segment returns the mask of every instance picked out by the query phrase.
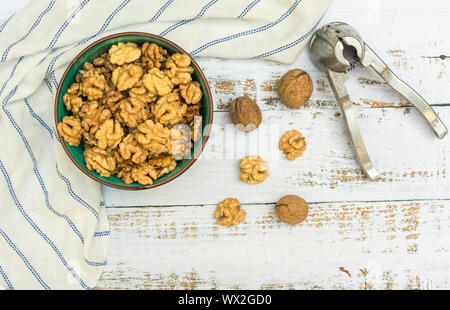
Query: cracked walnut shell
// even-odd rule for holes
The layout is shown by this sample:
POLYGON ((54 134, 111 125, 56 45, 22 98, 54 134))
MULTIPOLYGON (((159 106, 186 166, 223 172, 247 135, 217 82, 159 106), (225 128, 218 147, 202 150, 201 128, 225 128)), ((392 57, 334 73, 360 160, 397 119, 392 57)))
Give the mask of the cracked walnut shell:
POLYGON ((89 170, 93 171, 94 170, 99 173, 103 177, 110 177, 113 172, 115 171, 116 167, 116 162, 114 156, 108 152, 97 147, 93 147, 86 150, 85 154, 86 166, 89 170))
POLYGON ((278 86, 278 93, 282 102, 289 108, 293 109, 301 106, 305 104, 309 99, 313 91, 314 86, 312 81, 310 77, 307 73, 300 69, 293 69, 286 73, 281 79, 278 86))
POLYGON ((257 184, 261 183, 269 176, 268 169, 268 164, 259 156, 248 156, 240 160, 240 168, 241 172, 240 179, 244 182, 250 184, 257 184))
POLYGON ((82 130, 81 123, 80 119, 72 116, 65 116, 59 124, 58 122, 57 129, 59 133, 68 144, 72 146, 77 146, 80 144, 81 140, 82 130))
POLYGON ((279 147, 284 153, 289 160, 294 160, 298 157, 302 156, 303 153, 306 149, 306 143, 305 139, 299 131, 295 130, 292 130, 285 133, 280 140, 279 147))
POLYGON ((217 224, 228 227, 237 225, 244 220, 246 214, 245 210, 241 209, 240 203, 238 199, 234 198, 228 198, 219 203, 215 212, 214 215, 215 218, 218 219, 217 224))
POLYGON ((308 206, 305 200, 297 196, 293 195, 288 195, 281 198, 277 203, 275 207, 275 211, 277 215, 280 220, 291 225, 298 224, 302 222, 307 218, 308 212, 308 206))
POLYGON ((120 66, 126 63, 131 63, 137 60, 141 57, 141 51, 136 44, 131 42, 125 43, 120 42, 116 45, 114 45, 108 50, 109 57, 109 61, 113 64, 119 65, 120 66))

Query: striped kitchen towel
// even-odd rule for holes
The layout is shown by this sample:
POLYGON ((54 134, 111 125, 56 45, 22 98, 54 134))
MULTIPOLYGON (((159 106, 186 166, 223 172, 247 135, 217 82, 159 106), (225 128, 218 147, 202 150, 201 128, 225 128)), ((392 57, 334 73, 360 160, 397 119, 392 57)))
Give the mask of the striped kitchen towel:
POLYGON ((127 31, 141 31, 161 35, 180 45, 194 56, 211 56, 227 58, 243 58, 268 59, 286 63, 293 62, 311 34, 317 27, 331 0, 90 0, 33 0, 23 9, 0 25, 0 188, 2 195, 0 205, 0 287, 8 289, 91 289, 100 277, 108 256, 110 231, 102 198, 101 187, 78 170, 67 157, 57 139, 53 117, 53 100, 60 78, 68 63, 85 47, 100 38, 113 33, 127 31))

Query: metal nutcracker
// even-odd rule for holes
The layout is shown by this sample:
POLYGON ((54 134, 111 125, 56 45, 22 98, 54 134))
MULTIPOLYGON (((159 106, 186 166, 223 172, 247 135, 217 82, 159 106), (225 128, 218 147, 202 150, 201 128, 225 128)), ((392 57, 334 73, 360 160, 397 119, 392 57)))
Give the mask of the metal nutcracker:
POLYGON ((316 31, 311 40, 310 45, 310 56, 317 65, 326 71, 334 94, 341 107, 356 157, 365 173, 371 180, 375 180, 379 178, 379 174, 375 168, 368 154, 361 136, 354 109, 347 90, 345 84, 347 80, 347 72, 351 65, 344 55, 344 50, 346 46, 354 48, 357 60, 365 67, 371 67, 393 88, 405 97, 412 104, 417 108, 430 125, 438 138, 442 139, 447 133, 447 129, 438 116, 428 103, 414 90, 394 74, 388 67, 361 38, 357 31, 349 25, 341 22, 333 22, 316 31))

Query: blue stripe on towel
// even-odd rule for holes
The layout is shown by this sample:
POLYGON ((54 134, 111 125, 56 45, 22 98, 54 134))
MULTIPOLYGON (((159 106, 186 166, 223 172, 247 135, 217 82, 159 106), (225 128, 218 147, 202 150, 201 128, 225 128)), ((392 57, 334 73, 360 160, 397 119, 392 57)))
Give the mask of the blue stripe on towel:
POLYGON ((69 225, 74 232, 79 238, 83 245, 84 243, 84 239, 82 235, 73 222, 67 216, 56 211, 50 204, 49 198, 49 194, 46 188, 45 184, 37 167, 37 161, 31 148, 28 141, 24 135, 22 129, 18 125, 8 110, 6 110, 6 106, 17 90, 18 86, 16 86, 5 99, 2 105, 2 109, 7 116, 13 126, 16 130, 20 136, 31 158, 33 165, 33 170, 43 192, 45 198, 45 202, 47 207, 51 212, 60 217, 64 219, 69 225))
POLYGON ((55 87, 55 89, 57 89, 59 85, 59 84, 56 78, 55 71, 53 71, 51 75, 51 78, 53 83, 55 87))
POLYGON ((236 39, 240 37, 254 34, 265 31, 273 27, 281 22, 289 16, 301 2, 303 0, 296 0, 294 4, 281 16, 275 21, 265 25, 254 29, 242 32, 211 41, 192 51, 189 54, 194 55, 212 46, 231 40, 236 39))
POLYGON ((9 53, 9 52, 13 47, 26 39, 29 35, 39 24, 44 16, 51 10, 54 5, 56 1, 57 0, 52 0, 46 9, 42 12, 41 13, 26 34, 20 38, 20 39, 9 45, 5 51, 4 52, 2 57, 1 62, 5 62, 9 53))
MULTIPOLYGON (((31 272, 42 287, 47 290, 50 290, 50 288, 40 276, 38 273, 29 262, 27 258, 24 255, 11 240, 7 235, 1 228, 0 230, 0 234, 5 240, 9 245, 17 254, 22 260, 30 272, 31 272)), ((4 168, 3 164, 0 159, 0 169, 4 176, 5 176, 4 172, 4 168)), ((12 187, 10 187, 10 182, 9 184, 7 180, 8 187, 11 193, 12 187)))
POLYGON ((175 1, 173 0, 168 0, 156 13, 149 21, 149 22, 153 22, 157 20, 160 16, 166 9, 169 6, 175 1))
POLYGON ((26 105, 29 111, 33 118, 37 120, 49 133, 51 138, 53 139, 53 134, 54 134, 52 129, 48 126, 42 118, 34 112, 29 103, 27 99, 24 99, 26 105))
POLYGON ((0 90, 0 98, 8 83, 13 77, 14 76, 18 66, 23 61, 24 57, 25 56, 21 56, 18 60, 16 64, 14 65, 12 70, 8 78, 5 82, 0 90))
POLYGON ((107 18, 106 20, 100 29, 97 33, 77 43, 75 46, 78 46, 85 43, 89 41, 93 38, 104 32, 118 12, 119 12, 132 1, 130 0, 125 0, 116 8, 113 11, 107 18))
POLYGON ((0 33, 1 33, 12 18, 14 15, 10 16, 0 27, 0 33))
POLYGON ((301 37, 290 43, 273 50, 256 56, 252 57, 252 59, 259 59, 271 56, 278 53, 288 49, 300 43, 306 39, 311 35, 312 35, 317 28, 321 21, 323 17, 323 15, 313 28, 309 30, 306 34, 302 35, 301 37))
POLYGON ((260 2, 260 0, 253 0, 242 12, 237 18, 239 19, 244 17, 256 4, 260 2))
POLYGON ((1 266, 0 267, 0 274, 4 280, 7 286, 7 289, 10 290, 14 290, 14 288, 11 282, 1 266))
POLYGON ((85 260, 86 264, 90 265, 88 266, 97 267, 101 267, 106 265, 107 264, 106 260, 105 262, 93 262, 86 259, 85 260))
POLYGON ((47 86, 51 94, 53 94, 52 86, 51 85, 50 81, 46 78, 44 78, 44 82, 47 86))
MULTIPOLYGON (((60 53, 53 58, 49 64, 49 65, 46 71, 46 77, 48 77, 52 74, 52 79, 56 88, 58 87, 58 82, 57 82, 55 77, 54 76, 54 72, 51 74, 53 70, 55 64, 58 59, 64 54, 75 47, 83 44, 88 42, 88 41, 102 33, 102 32, 106 30, 112 20, 117 14, 117 13, 125 7, 130 1, 131 0, 126 0, 123 2, 116 8, 113 11, 108 17, 98 32, 94 35, 88 38, 84 39, 80 41, 69 49, 60 53)), ((51 85, 48 81, 48 85, 50 92, 52 92, 51 87, 51 85)))
POLYGON ((68 26, 70 23, 76 16, 87 4, 90 0, 84 0, 65 21, 61 26, 48 46, 49 49, 53 48, 54 46, 57 42, 62 34, 68 26))
POLYGON ((109 236, 110 235, 110 231, 103 231, 99 232, 95 232, 94 234, 94 238, 95 237, 109 236))
MULTIPOLYGON (((68 190, 69 194, 78 202, 82 205, 90 210, 94 215, 98 220, 98 212, 90 205, 86 202, 73 191, 72 188, 70 181, 59 171, 57 164, 56 165, 56 170, 59 177, 66 183, 68 190)), ((25 102, 31 114, 49 133, 52 139, 53 139, 53 130, 34 112, 29 104, 25 98, 25 102)))
POLYGON ((169 27, 159 34, 159 36, 163 36, 163 37, 172 31, 182 26, 198 19, 202 17, 207 10, 212 6, 220 0, 211 0, 206 4, 194 18, 180 21, 176 23, 169 27))
MULTIPOLYGON (((59 177, 66 183, 68 191, 71 197, 82 205, 90 210, 94 215, 98 220, 98 212, 90 205, 86 202, 73 191, 70 181, 59 171, 58 166, 56 163, 56 170, 59 177)), ((51 138, 53 139, 53 131, 41 118, 41 117, 34 112, 28 102, 25 98, 25 102, 27 106, 32 117, 36 119, 49 133, 51 138)))
POLYGON ((59 171, 58 166, 56 163, 56 170, 59 177, 66 183, 68 190, 68 191, 72 198, 91 211, 96 218, 98 219, 98 212, 90 205, 86 202, 73 191, 70 181, 59 171))
POLYGON ((5 179, 11 196, 14 202, 22 215, 25 219, 31 226, 44 240, 53 250, 66 268, 80 284, 84 289, 90 289, 80 277, 67 262, 64 257, 56 246, 49 238, 36 224, 29 216, 25 211, 19 201, 12 186, 12 184, 9 175, 6 170, 4 166, 2 161, 0 159, 0 169, 5 179))

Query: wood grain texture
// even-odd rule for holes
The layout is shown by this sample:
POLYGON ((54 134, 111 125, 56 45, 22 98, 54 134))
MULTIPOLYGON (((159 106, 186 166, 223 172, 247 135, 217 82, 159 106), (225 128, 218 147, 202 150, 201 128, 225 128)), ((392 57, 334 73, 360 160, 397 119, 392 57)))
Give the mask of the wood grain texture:
MULTIPOLYGON (((106 204, 110 206, 163 205, 183 205, 216 204, 222 199, 234 195, 244 203, 258 203, 273 202, 285 194, 297 194, 312 202, 397 200, 449 198, 450 179, 447 174, 450 163, 450 144, 437 139, 415 110, 399 109, 358 109, 360 125, 369 152, 382 177, 380 181, 371 182, 366 179, 354 157, 344 126, 342 116, 337 115, 337 108, 328 108, 302 109, 295 111, 263 111, 264 124, 256 131, 249 134, 238 132, 228 123, 229 119, 226 112, 215 112, 215 124, 211 139, 201 159, 182 176, 166 185, 148 191, 132 192, 112 190, 105 191, 106 204), (239 180, 239 159, 247 155, 259 155, 269 163, 270 175, 262 184, 254 185, 245 184, 239 180), (278 148, 278 142, 283 133, 291 129, 298 129, 306 138, 307 148, 303 156, 293 161, 287 160, 278 148)), ((450 123, 450 107, 435 107, 443 119, 450 123)))
MULTIPOLYGON (((425 123, 405 99, 392 90, 372 71, 357 67, 350 72, 347 86, 357 109, 360 125, 371 156, 382 175, 382 181, 368 183, 354 159, 339 110, 324 74, 313 66, 305 50, 293 65, 282 65, 267 61, 198 59, 212 87, 215 107, 215 127, 203 159, 179 179, 163 187, 138 193, 132 193, 103 189, 111 223, 112 239, 110 258, 98 287, 105 289, 450 289, 450 202, 448 170, 450 151, 448 137, 443 141, 437 140, 425 123), (310 73, 315 85, 313 96, 306 106, 298 110, 289 110, 280 103, 276 90, 277 81, 286 71, 297 66, 310 73), (264 127, 249 136, 225 129, 230 122, 227 115, 228 105, 232 99, 245 93, 256 99, 264 114, 264 127), (287 193, 299 194, 310 202, 310 212, 306 223, 292 227, 278 221, 273 210, 274 202, 287 193), (238 176, 238 159, 246 154, 256 152, 269 160, 271 175, 262 185, 253 186, 240 183, 238 176), (213 214, 216 203, 227 197, 239 197, 248 214, 245 222, 235 228, 224 228, 214 224, 213 214), (286 161, 277 147, 279 137, 284 131, 296 128, 306 136, 308 148, 304 156, 293 162, 286 161)), ((395 72, 423 95, 434 106, 446 124, 450 124, 449 64, 450 58, 449 24, 450 2, 446 0, 395 0, 334 0, 322 23, 337 21, 348 22, 361 32, 364 39, 395 72)), ((0 24, 28 0, 5 2, 0 9, 0 24)))
MULTIPOLYGON (((448 161, 450 151, 447 137, 444 141, 437 140, 427 125, 405 99, 392 90, 372 71, 358 67, 351 71, 347 85, 356 107, 363 136, 373 160, 382 174, 382 181, 368 183, 356 162, 347 137, 341 115, 324 74, 316 69, 310 61, 307 52, 302 52, 295 64, 288 66, 265 61, 198 59, 212 87, 215 107, 215 124, 212 137, 202 159, 182 177, 165 187, 146 192, 132 193, 104 190, 106 202, 112 225, 112 254, 98 287, 114 289, 408 289, 450 289, 449 240, 450 227, 448 161), (280 103, 276 90, 277 81, 286 71, 297 66, 309 72, 315 84, 315 90, 308 104, 299 110, 288 110, 280 103), (264 115, 264 127, 249 136, 225 129, 230 122, 227 113, 229 103, 234 97, 247 94, 256 99, 264 115), (278 221, 273 210, 274 202, 288 192, 300 195, 310 202, 310 212, 306 223, 292 227, 278 221), (238 176, 238 157, 255 152, 269 160, 271 175, 262 185, 253 186, 240 183, 238 176), (238 197, 249 215, 239 227, 228 229, 214 225, 213 213, 216 203, 227 197, 238 197), (306 137, 308 148, 303 157, 291 163, 284 159, 277 146, 280 133, 292 128, 299 129, 306 137), (126 208, 123 207, 150 205, 156 207, 126 208)), ((450 42, 444 38, 450 35, 447 16, 450 12, 450 3, 444 0, 434 1, 379 1, 335 0, 322 23, 339 20, 353 24, 372 47, 398 75, 419 91, 436 109, 445 123, 450 124, 450 96, 446 90, 450 81, 448 69, 450 42)))
POLYGON ((292 227, 279 221, 274 213, 273 204, 243 205, 248 215, 238 227, 226 228, 214 224, 213 214, 215 205, 177 207, 116 208, 108 209, 112 232, 112 247, 110 259, 98 287, 104 289, 432 289, 449 288, 449 275, 450 201, 427 201, 400 202, 392 201, 367 203, 363 202, 310 204, 309 215, 305 223, 292 227))
MULTIPOLYGON (((446 175, 448 163, 448 137, 441 141, 434 137, 432 131, 411 105, 370 70, 357 67, 349 73, 348 87, 358 113, 361 130, 370 155, 382 174, 381 182, 368 182, 355 160, 337 103, 334 98, 325 75, 312 64, 305 50, 293 65, 282 65, 266 61, 198 59, 212 87, 215 109, 215 125, 212 138, 208 143, 204 158, 180 178, 162 187, 147 191, 130 193, 104 188, 106 206, 179 205, 214 204, 223 197, 235 193, 246 203, 272 202, 286 192, 303 194, 308 201, 322 201, 387 200, 448 198, 448 179, 446 175), (297 110, 290 110, 280 103, 276 90, 278 79, 292 67, 299 67, 309 72, 315 84, 315 91, 307 105, 297 110), (263 127, 248 136, 226 128, 231 122, 228 116, 228 106, 232 99, 244 94, 254 97, 263 111, 263 127), (237 161, 248 152, 257 153, 271 162, 271 177, 260 186, 249 186, 239 182, 237 161), (284 131, 296 128, 305 135, 308 145, 305 155, 294 162, 286 162, 278 148, 278 140, 284 131), (261 143, 257 149, 256 136, 261 143)), ((442 38, 445 33, 450 34, 450 27, 444 27, 449 4, 443 1, 431 1, 425 8, 414 2, 369 1, 364 6, 357 0, 334 1, 324 21, 343 20, 355 26, 367 41, 393 69, 400 76, 420 92, 436 109, 445 123, 450 124, 449 106, 450 98, 445 90, 450 82, 450 76, 447 72, 448 58, 439 56, 450 47, 442 38), (429 15, 427 27, 408 21, 429 15), (399 2, 408 4, 408 10, 400 10, 399 2)))

